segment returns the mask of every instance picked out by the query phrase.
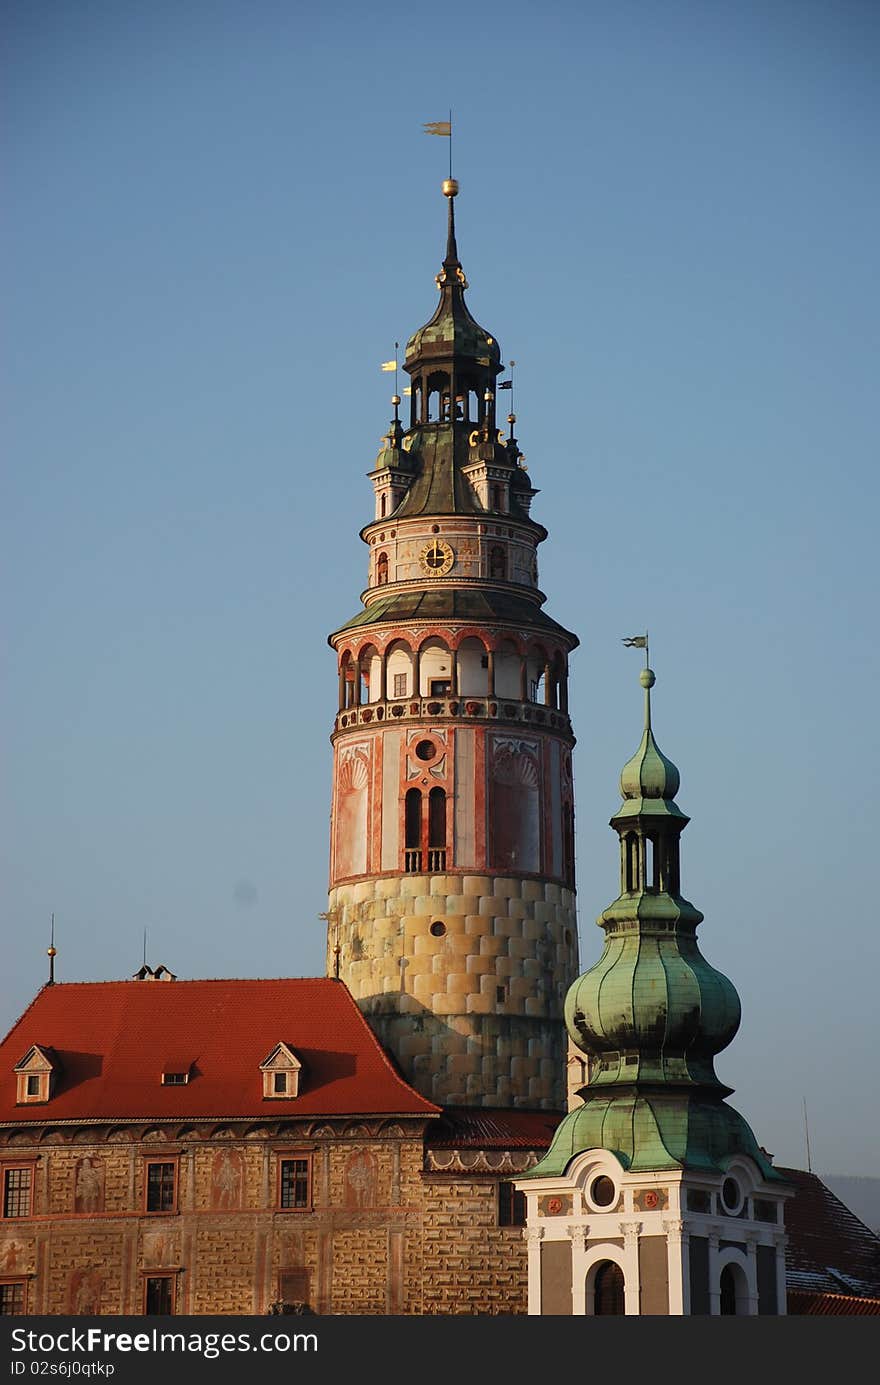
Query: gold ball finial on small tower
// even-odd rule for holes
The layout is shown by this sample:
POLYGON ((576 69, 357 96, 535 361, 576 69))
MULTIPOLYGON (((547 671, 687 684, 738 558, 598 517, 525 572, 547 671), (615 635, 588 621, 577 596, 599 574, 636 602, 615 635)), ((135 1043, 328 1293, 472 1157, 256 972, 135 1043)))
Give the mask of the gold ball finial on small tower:
POLYGON ((48 984, 54 984, 54 978, 55 958, 57 954, 57 950, 54 944, 55 920, 54 911, 51 916, 51 925, 50 944, 47 950, 47 956, 49 960, 49 967, 48 984))
POLYGON ((442 184, 442 194, 448 198, 453 198, 458 195, 459 189, 459 182, 455 179, 451 177, 444 180, 442 184))

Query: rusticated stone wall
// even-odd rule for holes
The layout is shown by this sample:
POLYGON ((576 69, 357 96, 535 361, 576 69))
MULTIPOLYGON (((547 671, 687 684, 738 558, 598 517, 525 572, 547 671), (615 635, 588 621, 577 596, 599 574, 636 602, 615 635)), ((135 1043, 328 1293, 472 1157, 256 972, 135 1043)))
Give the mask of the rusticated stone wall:
POLYGON ((564 1108, 566 1041, 562 1020, 564 995, 577 967, 577 932, 574 892, 555 883, 535 879, 447 874, 384 876, 340 885, 330 891, 328 918, 328 975, 335 974, 337 945, 342 976, 378 1037, 395 1055, 411 1085, 438 1104, 564 1108))

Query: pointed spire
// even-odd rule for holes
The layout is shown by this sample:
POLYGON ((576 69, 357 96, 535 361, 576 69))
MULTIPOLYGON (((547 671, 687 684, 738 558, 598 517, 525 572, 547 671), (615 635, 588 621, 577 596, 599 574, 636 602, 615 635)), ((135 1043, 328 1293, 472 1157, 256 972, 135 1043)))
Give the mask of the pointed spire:
POLYGON ((458 255, 455 231, 454 206, 454 198, 458 195, 459 185, 456 179, 449 178, 443 182, 442 188, 444 195, 448 201, 448 215, 447 246, 444 267, 461 267, 458 255))

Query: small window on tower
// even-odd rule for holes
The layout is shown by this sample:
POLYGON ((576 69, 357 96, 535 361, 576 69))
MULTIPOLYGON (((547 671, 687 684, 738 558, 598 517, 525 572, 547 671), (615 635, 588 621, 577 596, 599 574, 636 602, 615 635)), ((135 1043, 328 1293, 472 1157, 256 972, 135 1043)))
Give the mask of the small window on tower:
POLYGON ((504 579, 506 576, 506 555, 503 547, 499 545, 495 545, 490 549, 489 560, 489 576, 493 579, 504 579))
POLYGON ((407 676, 405 673, 393 674, 393 698, 401 698, 407 696, 407 676))

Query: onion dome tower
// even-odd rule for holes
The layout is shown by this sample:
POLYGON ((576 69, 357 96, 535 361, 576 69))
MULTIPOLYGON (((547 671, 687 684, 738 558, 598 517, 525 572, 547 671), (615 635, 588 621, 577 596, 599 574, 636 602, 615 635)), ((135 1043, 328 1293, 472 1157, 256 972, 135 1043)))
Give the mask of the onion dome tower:
POLYGON ((620 775, 621 804, 611 823, 620 838, 621 894, 597 919, 606 936, 602 958, 570 987, 564 1008, 571 1041, 586 1055, 590 1078, 557 1131, 547 1155, 519 1184, 529 1195, 531 1231, 530 1312, 660 1314, 785 1313, 782 1207, 786 1186, 743 1118, 725 1100, 732 1092, 714 1074, 714 1057, 732 1041, 740 1022, 740 1002, 733 984, 704 960, 696 942, 696 929, 704 917, 680 892, 680 836, 689 820, 675 802, 680 773, 657 747, 651 723, 652 670, 645 668, 639 677, 645 692, 645 726, 640 746, 620 775), (567 1258, 565 1307, 554 1307, 540 1288, 541 1255, 567 1258))
POLYGON ((409 424, 404 428, 395 394, 394 415, 372 472, 375 515, 360 533, 369 550, 369 580, 360 611, 329 638, 338 658, 339 699, 335 727, 327 972, 342 979, 413 1086, 440 1104, 561 1109, 564 1104, 564 996, 577 971, 573 836, 572 731, 568 713, 568 658, 578 639, 544 612, 535 554, 548 532, 529 515, 534 491, 508 414, 509 436, 496 427, 496 382, 503 369, 500 345, 472 316, 465 302, 466 279, 458 256, 454 217, 455 179, 444 182, 449 226, 435 313, 406 343, 405 368, 411 378, 409 424))

